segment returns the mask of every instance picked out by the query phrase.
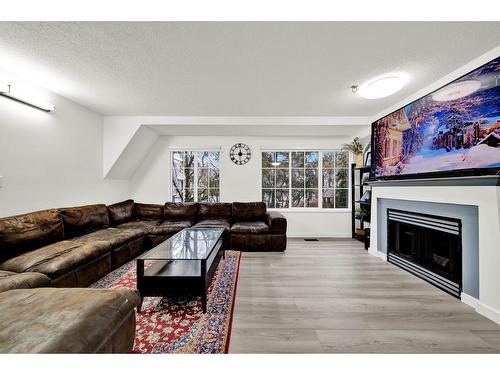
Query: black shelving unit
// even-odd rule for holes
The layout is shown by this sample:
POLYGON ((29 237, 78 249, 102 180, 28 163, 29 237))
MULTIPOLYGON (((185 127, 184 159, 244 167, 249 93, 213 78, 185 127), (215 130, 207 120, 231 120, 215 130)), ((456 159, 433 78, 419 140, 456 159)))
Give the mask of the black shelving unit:
POLYGON ((368 249, 369 239, 369 226, 365 225, 370 223, 371 207, 371 195, 369 200, 361 200, 361 199, 367 190, 371 190, 369 185, 367 185, 367 181, 363 181, 363 176, 369 176, 370 170, 370 166, 357 168, 355 164, 351 164, 351 197, 352 219, 352 238, 356 239, 365 243, 365 248, 368 249), (356 209, 362 208, 364 213, 361 218, 356 213, 356 209), (357 230, 363 232, 363 234, 358 233, 357 230))

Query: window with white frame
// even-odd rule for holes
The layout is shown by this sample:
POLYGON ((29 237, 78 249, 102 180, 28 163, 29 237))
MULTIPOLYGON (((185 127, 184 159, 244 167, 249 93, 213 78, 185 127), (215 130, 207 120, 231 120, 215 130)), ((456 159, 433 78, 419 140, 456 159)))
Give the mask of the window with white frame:
POLYGON ((220 198, 219 184, 220 176, 220 156, 218 151, 173 151, 171 154, 171 188, 172 202, 219 202, 220 198))
POLYGON ((334 150, 330 151, 262 151, 262 201, 266 203, 268 208, 298 208, 302 207, 329 208, 348 208, 349 186, 349 173, 348 166, 349 154, 345 151, 334 150))

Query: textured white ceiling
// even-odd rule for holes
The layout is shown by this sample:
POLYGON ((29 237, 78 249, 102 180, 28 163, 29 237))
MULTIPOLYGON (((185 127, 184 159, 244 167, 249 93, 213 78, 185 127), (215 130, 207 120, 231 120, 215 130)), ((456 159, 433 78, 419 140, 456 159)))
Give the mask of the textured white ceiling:
POLYGON ((500 44, 500 22, 412 23, 329 22, 323 23, 289 22, 210 22, 104 23, 0 22, 0 67, 48 88, 99 113, 109 115, 250 116, 372 116, 485 52, 500 44), (352 94, 349 87, 378 75, 394 71, 409 73, 410 81, 402 91, 388 98, 369 101, 352 94))

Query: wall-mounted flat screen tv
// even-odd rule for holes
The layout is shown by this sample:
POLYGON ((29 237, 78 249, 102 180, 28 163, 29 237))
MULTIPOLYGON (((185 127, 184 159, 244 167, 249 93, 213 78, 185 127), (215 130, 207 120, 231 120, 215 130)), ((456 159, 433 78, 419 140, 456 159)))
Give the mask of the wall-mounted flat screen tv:
POLYGON ((457 176, 495 174, 500 170, 500 56, 492 61, 435 91, 374 122, 372 126, 372 175, 377 179, 457 176))

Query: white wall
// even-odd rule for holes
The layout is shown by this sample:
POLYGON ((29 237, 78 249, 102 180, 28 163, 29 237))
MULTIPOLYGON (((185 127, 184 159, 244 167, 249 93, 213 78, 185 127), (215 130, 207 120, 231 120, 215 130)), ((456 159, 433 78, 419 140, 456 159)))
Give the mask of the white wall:
MULTIPOLYGON (((129 194, 129 181, 103 180, 102 133, 102 117, 68 100, 43 89, 35 88, 36 95, 56 105, 56 110, 50 114, 0 96, 0 176, 2 176, 0 191, 0 217, 41 209, 102 202, 108 203, 127 198, 129 194)), ((0 72, 0 81, 9 80, 11 76, 4 72, 0 72)))
MULTIPOLYGON (((261 149, 339 149, 341 144, 349 141, 348 139, 328 138, 270 137, 235 137, 231 136, 221 137, 207 136, 203 137, 183 136, 162 136, 156 142, 131 179, 131 192, 132 198, 139 202, 161 203, 170 200, 170 154, 172 149, 179 148, 189 149, 196 148, 221 148, 221 172, 220 187, 221 201, 229 202, 238 201, 261 201, 261 149), (229 157, 229 150, 232 145, 239 142, 247 144, 251 149, 253 154, 251 160, 245 165, 241 166, 233 164, 229 157)), ((280 211, 285 215, 288 221, 288 236, 335 237, 350 237, 351 233, 350 210, 341 210, 337 211, 313 209, 289 209, 280 211)))

